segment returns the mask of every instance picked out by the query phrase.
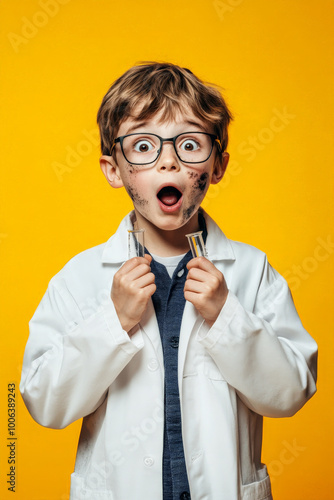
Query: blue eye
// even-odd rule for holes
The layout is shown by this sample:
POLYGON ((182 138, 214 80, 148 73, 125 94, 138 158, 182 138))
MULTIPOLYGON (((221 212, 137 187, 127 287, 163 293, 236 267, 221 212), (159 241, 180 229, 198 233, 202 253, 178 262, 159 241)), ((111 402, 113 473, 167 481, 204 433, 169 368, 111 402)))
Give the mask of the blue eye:
POLYGON ((199 146, 198 142, 193 139, 185 139, 180 146, 181 149, 187 152, 192 152, 198 149, 199 147, 199 146))
POLYGON ((148 140, 142 139, 134 143, 133 147, 136 152, 142 153, 145 153, 151 151, 154 147, 148 140))

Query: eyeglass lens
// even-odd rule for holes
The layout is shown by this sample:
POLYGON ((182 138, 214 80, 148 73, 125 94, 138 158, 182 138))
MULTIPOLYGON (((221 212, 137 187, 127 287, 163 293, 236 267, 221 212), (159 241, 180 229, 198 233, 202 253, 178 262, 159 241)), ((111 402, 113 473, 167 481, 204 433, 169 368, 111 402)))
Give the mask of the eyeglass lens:
MULTIPOLYGON (((160 150, 160 138, 154 135, 142 133, 144 134, 135 134, 126 136, 123 140, 123 151, 126 158, 129 163, 146 164, 154 161, 159 156, 160 150)), ((175 149, 181 161, 193 163, 206 161, 210 155, 212 148, 212 140, 210 136, 203 133, 195 132, 182 134, 178 136, 175 142, 175 149)))

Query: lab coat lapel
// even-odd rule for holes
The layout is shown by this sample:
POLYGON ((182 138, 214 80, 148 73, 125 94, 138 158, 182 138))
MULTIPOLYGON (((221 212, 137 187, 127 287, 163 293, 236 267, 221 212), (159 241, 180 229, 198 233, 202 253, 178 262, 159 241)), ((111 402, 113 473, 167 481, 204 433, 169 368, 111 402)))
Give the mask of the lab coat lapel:
POLYGON ((158 359, 161 367, 163 368, 164 364, 162 347, 158 324, 153 304, 152 300, 150 299, 140 322, 140 326, 144 332, 150 340, 157 354, 158 359))
POLYGON ((200 324, 204 321, 195 308, 190 302, 186 301, 181 325, 180 334, 179 344, 178 363, 178 381, 179 387, 180 399, 182 399, 182 383, 187 350, 190 337, 195 328, 199 327, 200 324))

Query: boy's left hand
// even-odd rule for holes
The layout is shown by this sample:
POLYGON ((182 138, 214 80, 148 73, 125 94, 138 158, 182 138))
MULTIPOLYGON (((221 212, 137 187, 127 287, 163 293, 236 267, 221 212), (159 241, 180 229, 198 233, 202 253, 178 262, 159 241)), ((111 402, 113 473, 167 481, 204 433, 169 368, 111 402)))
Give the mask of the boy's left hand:
POLYGON ((211 327, 216 320, 221 310, 227 299, 228 291, 224 276, 209 260, 203 257, 198 257, 189 261, 187 267, 189 271, 184 289, 184 293, 185 299, 193 304, 197 310, 211 327))

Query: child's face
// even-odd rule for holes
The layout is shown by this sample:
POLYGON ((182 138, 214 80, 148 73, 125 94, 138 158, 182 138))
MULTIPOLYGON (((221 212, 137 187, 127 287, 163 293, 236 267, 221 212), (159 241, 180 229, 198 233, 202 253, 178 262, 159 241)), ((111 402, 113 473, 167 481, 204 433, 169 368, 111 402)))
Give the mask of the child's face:
MULTIPOLYGON (((109 183, 116 188, 124 186, 133 202, 139 226, 143 228, 149 224, 163 230, 175 230, 183 226, 191 228, 190 220, 194 219, 210 184, 217 184, 222 178, 228 162, 228 152, 218 156, 215 144, 211 156, 203 163, 191 164, 183 163, 178 157, 173 146, 173 142, 164 142, 160 156, 155 162, 147 165, 135 165, 128 162, 124 157, 119 143, 116 144, 116 159, 105 155, 101 159, 101 167, 109 183)), ((143 124, 132 119, 128 119, 122 123, 118 131, 118 137, 133 133, 152 133, 164 138, 170 138, 182 133, 195 131, 213 133, 213 129, 199 120, 189 109, 188 113, 179 113, 172 122, 160 122, 161 111, 143 124)), ((151 146, 144 143, 144 149, 151 146)), ((190 144, 184 147, 194 147, 190 144)))

